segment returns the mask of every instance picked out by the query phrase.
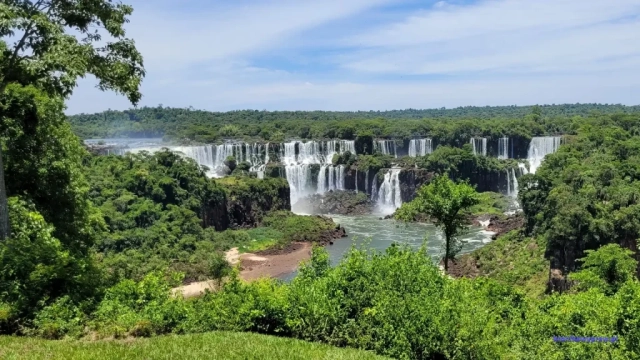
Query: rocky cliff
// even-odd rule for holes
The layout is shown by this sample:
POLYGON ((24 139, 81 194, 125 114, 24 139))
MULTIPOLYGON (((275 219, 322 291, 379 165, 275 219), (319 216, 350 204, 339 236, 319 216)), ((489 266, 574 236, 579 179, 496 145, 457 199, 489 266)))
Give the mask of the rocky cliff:
POLYGON ((245 228, 256 227, 267 212, 291 209, 289 185, 285 179, 279 178, 271 178, 259 179, 247 177, 227 177, 215 180, 224 192, 224 199, 210 202, 206 207, 204 218, 205 226, 212 226, 219 231, 227 229, 245 228))

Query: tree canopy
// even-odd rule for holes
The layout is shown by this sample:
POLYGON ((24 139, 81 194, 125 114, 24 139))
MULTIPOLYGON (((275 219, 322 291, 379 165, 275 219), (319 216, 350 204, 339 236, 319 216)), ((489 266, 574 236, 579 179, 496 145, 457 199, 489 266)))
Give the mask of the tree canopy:
POLYGON ((461 244, 457 237, 466 229, 467 222, 465 210, 479 203, 479 198, 474 188, 465 182, 457 183, 453 182, 446 173, 433 178, 431 182, 418 189, 416 198, 410 202, 403 204, 396 214, 396 218, 403 220, 409 220, 414 218, 416 214, 424 214, 431 218, 435 226, 443 230, 445 237, 445 253, 444 258, 445 270, 448 270, 448 263, 461 249, 461 244))

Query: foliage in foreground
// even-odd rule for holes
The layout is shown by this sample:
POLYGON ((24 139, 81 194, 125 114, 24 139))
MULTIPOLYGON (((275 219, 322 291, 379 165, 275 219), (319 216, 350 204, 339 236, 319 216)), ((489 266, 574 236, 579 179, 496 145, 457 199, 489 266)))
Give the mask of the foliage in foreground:
MULTIPOLYGON (((301 268, 299 275, 289 285, 266 279, 245 285, 234 276, 219 292, 206 294, 201 298, 186 300, 170 296, 169 286, 160 274, 150 275, 140 283, 126 282, 110 289, 96 311, 75 327, 77 332, 89 331, 104 337, 147 336, 171 333, 178 334, 217 331, 248 331, 371 350, 390 357, 419 359, 436 357, 470 359, 537 359, 543 354, 545 359, 632 358, 640 356, 640 283, 632 278, 619 285, 615 293, 607 293, 598 287, 588 288, 573 294, 553 295, 540 300, 528 298, 519 290, 486 278, 454 280, 444 276, 434 265, 424 249, 417 252, 393 245, 384 252, 352 250, 338 266, 331 268, 326 250, 315 249, 310 263, 301 268), (552 336, 619 336, 618 343, 555 343, 552 336)), ((55 327, 78 318, 78 311, 68 304, 39 317, 37 334, 63 336, 64 332, 54 332, 55 327)))
POLYGON ((19 359, 46 360, 68 359, 85 360, 122 360, 145 359, 257 359, 298 359, 302 360, 315 359, 357 360, 364 359, 384 359, 367 351, 351 349, 342 349, 320 344, 304 342, 299 340, 247 333, 213 332, 203 334, 159 337, 148 339, 137 339, 133 341, 108 341, 90 342, 68 341, 51 341, 32 338, 0 337, 0 355, 7 360, 19 359))

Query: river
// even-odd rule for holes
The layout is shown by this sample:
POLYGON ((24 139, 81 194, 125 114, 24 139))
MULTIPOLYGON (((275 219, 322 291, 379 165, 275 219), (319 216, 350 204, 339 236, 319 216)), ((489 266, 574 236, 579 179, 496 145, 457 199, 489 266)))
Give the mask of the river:
MULTIPOLYGON (((329 245, 325 248, 329 253, 332 265, 336 265, 353 246, 363 246, 370 249, 384 250, 393 243, 406 244, 415 249, 420 249, 426 238, 427 250, 435 262, 442 257, 444 250, 444 235, 431 224, 417 223, 405 223, 392 220, 379 220, 379 216, 373 215, 352 216, 334 215, 329 215, 334 221, 345 228, 348 236, 334 241, 334 245, 329 245)), ((492 233, 479 227, 469 227, 467 233, 461 237, 465 242, 461 253, 467 253, 477 249, 491 241, 492 233)), ((296 272, 280 277, 282 280, 289 281, 298 273, 296 272)))

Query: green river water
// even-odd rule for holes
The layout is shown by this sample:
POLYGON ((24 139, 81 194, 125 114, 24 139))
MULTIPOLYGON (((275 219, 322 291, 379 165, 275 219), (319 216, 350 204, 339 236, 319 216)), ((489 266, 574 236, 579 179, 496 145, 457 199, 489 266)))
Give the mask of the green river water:
MULTIPOLYGON (((415 249, 420 248, 426 239, 428 253, 432 256, 435 262, 442 257, 444 250, 444 238, 442 233, 431 224, 413 223, 404 223, 389 219, 381 220, 375 215, 350 216, 334 215, 328 215, 345 228, 348 236, 334 241, 333 245, 325 246, 331 257, 332 265, 336 265, 353 246, 364 246, 371 249, 384 250, 393 243, 406 244, 415 249)), ((465 235, 460 238, 466 242, 461 253, 467 253, 479 248, 490 241, 493 234, 479 227, 470 227, 465 235)), ((280 277, 286 281, 292 279, 296 272, 280 277)))

